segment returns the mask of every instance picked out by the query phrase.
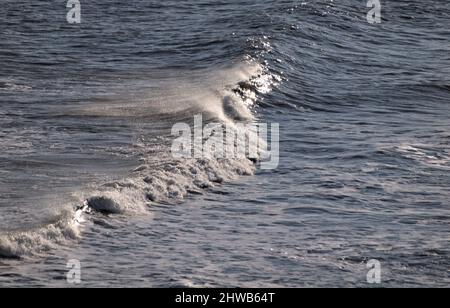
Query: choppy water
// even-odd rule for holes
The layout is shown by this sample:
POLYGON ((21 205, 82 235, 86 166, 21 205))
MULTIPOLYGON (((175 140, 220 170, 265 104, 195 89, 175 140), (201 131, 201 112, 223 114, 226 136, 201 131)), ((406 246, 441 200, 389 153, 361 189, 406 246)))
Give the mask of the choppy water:
POLYGON ((383 286, 450 286, 450 210, 449 206, 450 162, 450 4, 444 1, 381 1, 383 22, 373 26, 366 21, 366 1, 248 1, 238 0, 164 1, 82 1, 82 25, 68 25, 64 1, 20 1, 2 1, 0 14, 0 286, 68 286, 65 278, 68 259, 81 260, 83 286, 239 286, 243 287, 366 286, 367 260, 374 259, 381 261, 383 286), (201 112, 206 120, 233 124, 243 119, 281 124, 280 165, 276 170, 259 170, 251 160, 174 160, 170 154, 172 124, 190 121, 201 112), (102 211, 75 211, 87 201, 102 211), (104 204, 94 204, 92 197, 100 197, 104 204))

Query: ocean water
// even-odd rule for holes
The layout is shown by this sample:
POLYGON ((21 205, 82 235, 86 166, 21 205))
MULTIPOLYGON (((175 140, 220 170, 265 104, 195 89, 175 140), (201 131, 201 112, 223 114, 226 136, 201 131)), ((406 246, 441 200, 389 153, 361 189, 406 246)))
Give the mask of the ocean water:
POLYGON ((4 0, 0 8, 0 286, 71 287, 66 280, 68 260, 80 260, 83 287, 268 287, 367 286, 367 261, 374 259, 380 261, 382 287, 450 286, 450 4, 445 1, 382 1, 382 24, 368 24, 366 1, 205 0, 117 1, 81 0, 82 24, 67 24, 65 1, 4 0), (262 170, 256 161, 245 159, 175 159, 170 153, 174 123, 190 123, 200 113, 205 121, 234 125, 243 122, 280 123, 280 164, 275 170, 262 170))

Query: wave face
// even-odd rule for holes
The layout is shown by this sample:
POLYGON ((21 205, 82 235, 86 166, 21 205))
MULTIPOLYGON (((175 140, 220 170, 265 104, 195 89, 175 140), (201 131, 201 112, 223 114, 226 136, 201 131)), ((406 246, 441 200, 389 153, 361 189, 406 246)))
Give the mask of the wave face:
MULTIPOLYGON (((204 190, 236 179, 240 176, 253 175, 256 169, 255 160, 247 158, 233 158, 175 159, 171 152, 171 144, 175 137, 171 135, 171 127, 177 123, 191 124, 196 116, 201 116, 204 124, 217 123, 238 130, 237 123, 250 123, 256 120, 253 110, 256 104, 257 95, 268 91, 280 79, 269 73, 265 67, 251 59, 243 59, 232 66, 211 70, 199 70, 191 72, 169 72, 162 78, 147 80, 150 88, 140 86, 129 93, 125 92, 105 98, 92 97, 88 102, 73 103, 63 107, 57 106, 51 110, 52 118, 73 121, 89 121, 96 126, 99 119, 117 132, 118 122, 127 127, 118 134, 123 134, 120 149, 109 147, 109 136, 115 134, 105 129, 104 138, 83 144, 72 165, 62 156, 60 162, 50 161, 41 152, 42 158, 29 160, 11 159, 10 166, 17 164, 19 169, 25 166, 31 168, 33 173, 44 172, 51 168, 56 175, 52 181, 64 181, 64 173, 71 172, 71 178, 78 178, 80 186, 73 190, 74 181, 67 179, 67 184, 60 193, 66 197, 64 206, 52 204, 52 211, 65 211, 73 207, 72 215, 80 215, 76 209, 84 208, 88 212, 93 211, 104 214, 122 214, 133 215, 145 213, 152 204, 181 202, 188 194, 201 194, 204 190), (83 164, 91 160, 89 156, 99 151, 96 155, 100 161, 83 164), (93 175, 87 168, 96 168, 93 175), (86 175, 80 179, 78 174, 86 175), (88 181, 81 184, 81 179, 88 181)), ((9 221, 10 227, 3 228, 6 233, 0 237, 0 254, 5 257, 22 257, 49 250, 53 245, 77 239, 79 235, 76 219, 63 214, 58 222, 41 225, 50 215, 46 213, 31 222, 34 226, 25 231, 14 231, 14 221, 9 221)), ((35 205, 22 197, 16 199, 27 210, 34 214, 35 205)), ((85 133, 75 132, 70 139, 80 142, 86 137, 85 133)), ((57 152, 66 151, 71 145, 61 139, 57 152)), ((245 142, 251 132, 247 131, 237 142, 245 142)), ((40 183, 43 192, 48 183, 40 183)), ((50 203, 46 200, 41 206, 48 207, 50 203)), ((5 140, 17 146, 18 142, 5 140)), ((88 130, 102 129, 89 127, 88 130)))
MULTIPOLYGON (((249 123, 255 120, 252 109, 256 103, 256 94, 267 91, 279 78, 269 74, 263 66, 251 61, 238 64, 234 67, 219 71, 200 73, 201 82, 193 82, 177 78, 175 85, 172 80, 161 86, 170 99, 163 98, 162 105, 152 98, 142 97, 135 103, 115 103, 106 105, 91 105, 86 112, 90 115, 100 115, 104 117, 130 117, 135 121, 142 122, 142 125, 147 125, 149 120, 159 119, 158 132, 166 124, 166 133, 171 131, 170 125, 177 123, 188 123, 194 129, 194 116, 201 115, 206 124, 214 122, 237 131, 237 122, 249 123)), ((141 149, 140 163, 125 180, 103 184, 93 197, 87 199, 88 206, 94 210, 109 213, 121 213, 133 211, 142 211, 153 203, 170 203, 182 201, 188 194, 199 194, 204 189, 233 180, 240 176, 254 174, 256 168, 255 161, 249 158, 198 158, 176 159, 171 152, 171 142, 175 138, 159 135, 162 140, 158 142, 144 138, 139 140, 141 149)), ((237 148, 237 143, 245 142, 251 132, 247 131, 243 134, 244 140, 238 140, 232 146, 237 148)), ((203 136, 203 143, 214 136, 203 136)), ((155 126, 152 122, 150 132, 155 126)))
POLYGON ((64 7, 54 1, 4 1, 0 14, 0 218, 0 285, 65 285, 58 279, 68 259, 79 259, 91 269, 83 272, 86 286, 218 286, 231 287, 366 286, 366 262, 372 258, 382 261, 384 286, 448 286, 450 261, 448 241, 450 144, 450 88, 449 27, 450 5, 444 1, 382 1, 382 24, 368 24, 366 17, 368 10, 365 1, 210 0, 124 1, 107 4, 99 0, 82 1, 82 25, 68 25, 64 7), (173 124, 185 123, 192 127, 195 115, 202 115, 203 124, 217 123, 234 128, 248 138, 252 130, 241 131, 241 124, 260 122, 281 124, 280 165, 276 170, 260 170, 258 159, 177 159, 171 154, 173 124))

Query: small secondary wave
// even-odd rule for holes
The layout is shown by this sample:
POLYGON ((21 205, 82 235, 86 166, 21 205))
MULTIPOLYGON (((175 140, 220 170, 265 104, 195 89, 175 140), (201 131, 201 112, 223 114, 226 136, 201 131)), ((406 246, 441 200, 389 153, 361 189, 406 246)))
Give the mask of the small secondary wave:
POLYGON ((7 258, 14 259, 21 258, 25 256, 38 255, 46 252, 52 249, 57 245, 60 245, 76 239, 80 237, 80 225, 82 221, 82 214, 85 209, 80 208, 74 212, 70 211, 67 211, 58 217, 55 218, 54 221, 31 230, 23 231, 11 231, 4 233, 0 233, 0 258, 7 258))
POLYGON ((4 79, 0 79, 0 90, 9 91, 27 91, 32 90, 32 87, 22 84, 20 84, 13 80, 4 79))

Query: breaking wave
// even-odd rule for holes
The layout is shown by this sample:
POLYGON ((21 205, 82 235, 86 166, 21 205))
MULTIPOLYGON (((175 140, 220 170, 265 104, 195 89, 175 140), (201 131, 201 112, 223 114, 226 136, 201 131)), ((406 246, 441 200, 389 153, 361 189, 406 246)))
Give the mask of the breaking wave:
MULTIPOLYGON (((238 158, 176 159, 172 157, 169 146, 171 139, 165 135, 161 144, 148 143, 140 144, 143 150, 140 165, 127 175, 124 179, 103 184, 92 191, 82 192, 84 203, 73 206, 74 210, 66 212, 53 222, 32 230, 8 232, 0 235, 0 258, 18 258, 31 255, 38 255, 59 245, 75 240, 80 237, 80 225, 83 215, 88 216, 90 212, 108 215, 121 214, 131 215, 144 212, 151 206, 158 203, 173 204, 181 202, 190 194, 203 194, 206 189, 231 181, 239 177, 252 175, 257 168, 256 160, 243 157, 238 158)), ((214 73, 206 77, 206 81, 200 88, 197 84, 193 91, 184 94, 183 99, 157 104, 154 100, 147 104, 132 102, 125 104, 100 105, 71 111, 78 114, 86 114, 104 117, 129 117, 133 119, 163 118, 169 126, 180 120, 187 119, 189 115, 201 112, 208 121, 217 121, 229 125, 241 122, 249 123, 255 120, 253 108, 257 101, 258 93, 267 93, 279 80, 276 76, 272 75, 261 65, 254 62, 239 65, 235 68, 214 73), (202 93, 194 93, 200 89, 202 93)), ((245 132, 244 138, 248 137, 249 132, 245 132)))
MULTIPOLYGON (((256 160, 244 157, 228 159, 223 158, 195 159, 174 159, 169 151, 170 147, 157 151, 156 160, 154 154, 154 145, 145 145, 147 152, 142 159, 142 164, 125 180, 105 184, 91 197, 87 198, 87 205, 95 211, 111 214, 118 214, 143 211, 153 203, 171 203, 180 201, 190 194, 201 194, 203 190, 235 179, 240 176, 253 175, 256 169, 256 160)), ((221 93, 220 98, 203 101, 195 101, 196 107, 201 107, 200 111, 211 120, 219 120, 223 123, 229 125, 240 122, 254 122, 254 115, 251 108, 256 102, 258 93, 265 93, 280 80, 275 76, 271 75, 260 65, 253 63, 253 65, 245 67, 241 65, 235 70, 217 73, 221 76, 225 76, 234 82, 234 86, 226 86, 222 89, 210 89, 204 90, 210 93, 221 93)), ((248 138, 250 131, 246 131, 244 135, 237 138, 248 138)), ((237 142, 246 142, 238 139, 237 142)), ((193 113, 200 109, 194 109, 193 113)))

